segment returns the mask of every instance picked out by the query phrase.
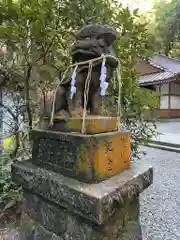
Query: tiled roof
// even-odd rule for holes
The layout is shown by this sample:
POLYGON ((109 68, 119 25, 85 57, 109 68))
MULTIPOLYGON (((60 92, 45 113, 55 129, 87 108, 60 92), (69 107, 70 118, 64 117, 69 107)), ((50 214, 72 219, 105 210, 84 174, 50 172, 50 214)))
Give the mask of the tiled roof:
POLYGON ((176 73, 180 73, 180 61, 175 59, 170 58, 166 56, 160 55, 154 55, 148 58, 148 59, 151 64, 151 61, 153 65, 153 63, 155 64, 161 68, 165 70, 165 69, 171 72, 176 73))
POLYGON ((154 55, 150 57, 149 56, 148 61, 150 65, 155 67, 161 69, 161 72, 157 73, 154 73, 141 76, 138 80, 141 86, 146 85, 151 85, 155 83, 166 82, 173 81, 176 76, 180 75, 180 61, 176 60, 177 59, 172 59, 165 56, 159 55, 154 55))
POLYGON ((138 80, 141 86, 144 85, 151 85, 155 83, 155 82, 158 83, 163 81, 164 82, 168 82, 174 79, 177 75, 177 74, 171 72, 165 71, 163 72, 153 74, 145 75, 140 77, 139 80, 138 80))

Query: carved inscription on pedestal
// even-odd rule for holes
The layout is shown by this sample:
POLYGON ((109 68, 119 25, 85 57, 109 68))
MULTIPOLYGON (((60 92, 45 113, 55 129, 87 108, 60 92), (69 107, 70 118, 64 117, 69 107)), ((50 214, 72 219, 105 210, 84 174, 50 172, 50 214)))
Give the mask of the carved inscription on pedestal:
POLYGON ((119 140, 120 142, 119 141, 120 153, 120 159, 126 160, 127 158, 128 156, 129 158, 130 152, 130 140, 129 136, 125 135, 121 135, 119 140))
POLYGON ((42 162, 50 164, 54 164, 58 166, 62 167, 69 170, 73 170, 75 168, 76 152, 76 147, 72 144, 66 141, 60 140, 51 139, 41 138, 39 141, 38 151, 37 156, 38 160, 42 161, 42 162))
POLYGON ((107 159, 107 169, 110 173, 113 169, 113 160, 111 156, 110 155, 110 154, 113 150, 112 146, 112 142, 110 141, 105 141, 105 152, 107 159))

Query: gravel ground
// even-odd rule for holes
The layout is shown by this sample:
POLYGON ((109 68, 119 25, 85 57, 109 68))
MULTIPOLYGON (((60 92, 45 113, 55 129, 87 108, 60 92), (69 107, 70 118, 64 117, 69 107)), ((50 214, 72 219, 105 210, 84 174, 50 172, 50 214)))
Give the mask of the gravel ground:
POLYGON ((144 148, 147 154, 142 161, 152 165, 154 168, 154 181, 153 185, 144 192, 141 197, 141 219, 144 238, 143 240, 180 240, 180 181, 180 154, 155 149, 151 148, 144 148))
POLYGON ((163 133, 173 133, 180 134, 180 119, 178 120, 170 120, 167 122, 158 122, 156 123, 158 132, 163 133))

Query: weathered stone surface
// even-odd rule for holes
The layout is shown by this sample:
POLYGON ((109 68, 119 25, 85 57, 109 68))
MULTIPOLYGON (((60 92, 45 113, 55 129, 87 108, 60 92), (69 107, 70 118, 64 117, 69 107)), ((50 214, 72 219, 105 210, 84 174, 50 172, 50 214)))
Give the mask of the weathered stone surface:
MULTIPOLYGON (((117 117, 94 116, 93 116, 90 115, 86 117, 86 134, 94 134, 111 132, 116 131, 118 130, 117 123, 117 117)), ((83 121, 82 117, 76 117, 70 118, 65 120, 64 117, 60 116, 55 116, 54 120, 54 124, 51 128, 51 131, 67 132, 72 133, 72 132, 81 133, 83 121)))
POLYGON ((25 192, 24 197, 24 210, 28 215, 42 226, 44 226, 48 231, 53 232, 58 235, 65 232, 67 228, 68 222, 67 209, 58 206, 53 204, 49 204, 40 197, 38 197, 35 195, 25 192))
POLYGON ((146 188, 152 183, 153 177, 153 169, 138 163, 133 163, 130 169, 107 180, 98 184, 86 184, 53 172, 46 170, 36 166, 29 161, 13 164, 12 169, 12 174, 13 180, 24 188, 33 192, 52 202, 69 209, 69 210, 82 216, 86 219, 88 219, 97 224, 102 224, 115 214, 117 210, 133 200, 136 197, 146 188))
POLYGON ((9 224, 7 224, 6 228, 0 228, 0 239, 3 240, 21 240, 19 234, 19 225, 17 228, 15 224, 15 226, 11 223, 9 227, 9 224))
MULTIPOLYGON (((121 208, 105 223, 101 225, 97 225, 77 215, 73 214, 69 211, 61 207, 52 204, 45 201, 37 196, 28 193, 27 192, 25 196, 26 200, 25 207, 21 223, 21 236, 32 236, 31 240, 40 239, 61 239, 65 240, 69 239, 76 240, 125 240, 141 240, 141 230, 139 222, 139 199, 135 198, 130 204, 126 204, 123 208, 121 208), (56 220, 55 220, 50 224, 53 214, 56 220), (58 231, 58 228, 61 229, 63 224, 63 231, 58 231), (45 217, 50 220, 44 221, 45 217)), ((22 240, 26 240, 30 238, 22 238, 22 240)))
POLYGON ((32 132, 33 141, 33 145, 32 160, 34 164, 60 173, 66 176, 72 177, 79 180, 83 182, 92 183, 102 181, 130 167, 130 134, 127 132, 115 132, 92 135, 86 135, 71 133, 66 133, 36 130, 32 132))
POLYGON ((32 219, 25 213, 22 214, 22 215, 20 231, 20 239, 23 240, 64 240, 59 236, 49 231, 36 222, 32 219))

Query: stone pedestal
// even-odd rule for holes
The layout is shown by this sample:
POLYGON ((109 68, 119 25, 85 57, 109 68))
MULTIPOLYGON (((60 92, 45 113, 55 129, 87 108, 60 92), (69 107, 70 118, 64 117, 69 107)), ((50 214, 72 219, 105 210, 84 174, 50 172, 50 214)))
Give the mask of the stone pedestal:
POLYGON ((130 167, 130 134, 127 132, 113 132, 90 135, 77 133, 70 133, 51 131, 34 130, 32 133, 33 146, 32 157, 32 162, 36 165, 62 174, 66 176, 72 177, 86 183, 92 183, 104 180, 130 167))
POLYGON ((140 163, 132 163, 131 167, 123 172, 116 175, 98 184, 90 184, 79 182, 79 181, 62 175, 49 170, 46 170, 33 164, 31 160, 25 162, 12 164, 12 176, 14 181, 22 186, 24 190, 24 208, 21 223, 21 240, 33 240, 37 239, 48 240, 54 239, 59 240, 142 240, 139 218, 139 194, 151 184, 153 179, 153 172, 152 167, 144 166, 140 163))
MULTIPOLYGON (((115 117, 95 116, 93 116, 89 115, 88 117, 87 115, 85 122, 85 126, 86 134, 93 134, 109 132, 116 131, 117 129, 117 118, 115 117)), ((82 117, 73 117, 66 120, 62 117, 60 116, 56 116, 54 119, 54 123, 52 127, 51 128, 52 131, 69 132, 72 133, 72 132, 81 133, 82 124, 83 122, 82 117)), ((44 119, 45 126, 48 126, 49 121, 48 119, 44 119)))

